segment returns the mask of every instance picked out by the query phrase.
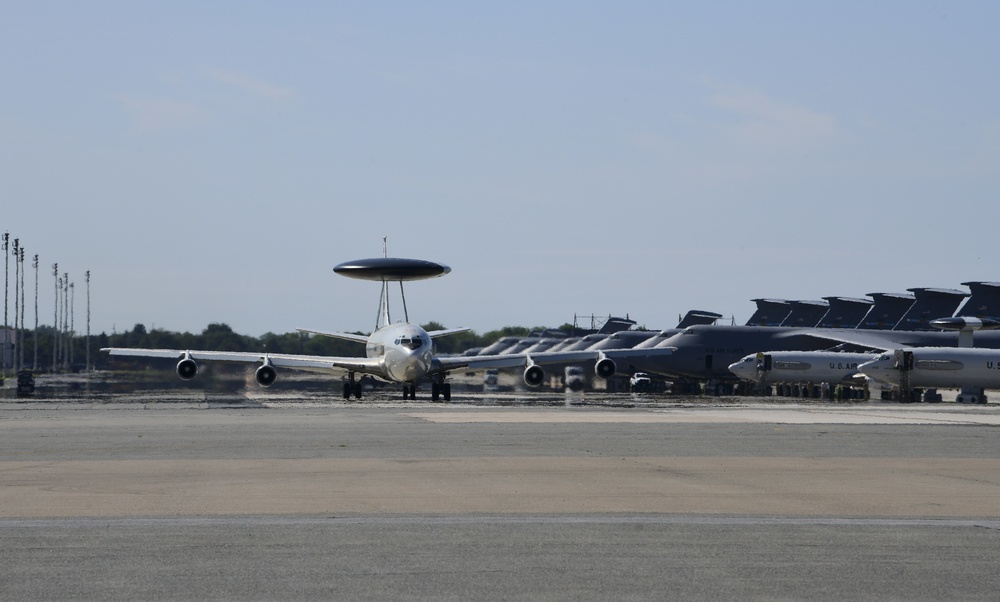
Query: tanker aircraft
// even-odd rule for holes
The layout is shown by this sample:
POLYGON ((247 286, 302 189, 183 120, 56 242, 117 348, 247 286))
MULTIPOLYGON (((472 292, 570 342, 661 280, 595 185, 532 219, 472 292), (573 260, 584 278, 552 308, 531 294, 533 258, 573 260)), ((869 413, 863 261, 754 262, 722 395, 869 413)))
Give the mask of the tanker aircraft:
POLYGON ((450 272, 450 267, 434 262, 383 256, 342 263, 333 268, 335 273, 349 277, 382 282, 382 292, 376 329, 368 336, 355 334, 303 329, 298 330, 311 334, 339 338, 365 345, 366 357, 340 357, 269 353, 119 348, 106 348, 101 350, 115 356, 177 358, 176 372, 181 379, 190 380, 198 374, 198 361, 216 361, 258 364, 254 378, 261 387, 268 387, 277 380, 277 368, 344 374, 343 397, 361 398, 363 389, 357 375, 370 375, 385 381, 402 384, 404 399, 415 399, 418 382, 431 380, 431 400, 451 399, 451 388, 447 378, 450 371, 458 369, 482 369, 523 368, 523 381, 530 386, 539 386, 545 379, 543 364, 595 360, 594 373, 603 378, 610 378, 617 370, 615 359, 669 354, 671 349, 550 352, 479 356, 440 356, 435 354, 432 342, 435 338, 469 330, 461 328, 428 331, 408 321, 402 282, 442 276, 450 272), (405 321, 392 323, 389 310, 389 282, 399 282, 405 321))

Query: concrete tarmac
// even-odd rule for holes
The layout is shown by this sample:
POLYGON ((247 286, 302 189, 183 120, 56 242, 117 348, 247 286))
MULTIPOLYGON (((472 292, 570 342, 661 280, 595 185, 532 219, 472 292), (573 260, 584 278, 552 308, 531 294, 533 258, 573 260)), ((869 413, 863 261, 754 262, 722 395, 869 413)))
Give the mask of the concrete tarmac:
POLYGON ((5 599, 552 599, 996 599, 1000 545, 1000 406, 786 403, 764 400, 677 400, 662 403, 626 396, 473 398, 452 404, 404 403, 376 396, 362 403, 293 395, 247 399, 141 394, 122 397, 0 403, 0 595, 5 599))

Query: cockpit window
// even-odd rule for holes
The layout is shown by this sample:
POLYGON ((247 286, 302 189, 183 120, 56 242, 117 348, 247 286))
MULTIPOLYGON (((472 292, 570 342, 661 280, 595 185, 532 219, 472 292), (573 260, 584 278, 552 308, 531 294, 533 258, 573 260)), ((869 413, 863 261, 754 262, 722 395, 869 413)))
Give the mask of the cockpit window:
POLYGON ((406 347, 412 350, 419 349, 423 344, 423 340, 419 337, 410 338, 404 337, 397 340, 396 344, 406 347))

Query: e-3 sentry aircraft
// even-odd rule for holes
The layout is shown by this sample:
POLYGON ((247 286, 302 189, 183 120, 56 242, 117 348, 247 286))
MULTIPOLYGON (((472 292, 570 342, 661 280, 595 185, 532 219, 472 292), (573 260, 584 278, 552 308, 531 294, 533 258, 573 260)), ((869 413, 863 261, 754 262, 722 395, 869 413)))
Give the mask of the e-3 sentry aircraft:
MULTIPOLYGON (((462 328, 429 331, 409 322, 402 282, 443 276, 451 271, 449 267, 435 262, 413 259, 381 257, 341 263, 334 268, 334 272, 348 277, 382 282, 382 291, 376 329, 368 336, 346 333, 299 329, 303 332, 353 341, 365 345, 366 357, 339 357, 268 353, 120 348, 101 349, 115 356, 178 358, 176 372, 181 379, 190 380, 198 374, 198 361, 258 363, 254 380, 264 388, 276 382, 278 368, 283 368, 345 375, 342 396, 360 398, 363 390, 358 375, 370 375, 385 381, 402 385, 404 399, 415 399, 418 382, 430 380, 431 396, 435 402, 442 396, 446 401, 451 399, 451 387, 447 379, 450 371, 461 369, 497 369, 522 367, 524 383, 536 387, 546 380, 542 365, 596 359, 595 372, 599 377, 608 378, 616 373, 616 358, 630 358, 629 350, 588 351, 478 356, 436 356, 432 342, 435 338, 469 330, 462 328), (392 323, 389 309, 389 282, 399 282, 405 321, 392 323)), ((640 355, 671 353, 667 350, 639 350, 640 355)))

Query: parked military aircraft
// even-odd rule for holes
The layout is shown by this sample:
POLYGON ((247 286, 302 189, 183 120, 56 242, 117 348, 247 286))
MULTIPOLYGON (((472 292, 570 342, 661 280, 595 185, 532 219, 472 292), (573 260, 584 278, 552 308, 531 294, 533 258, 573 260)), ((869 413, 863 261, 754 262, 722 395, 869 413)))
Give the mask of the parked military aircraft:
POLYGON ((523 380, 534 387, 544 382, 543 364, 595 360, 595 373, 604 378, 612 376, 617 370, 613 354, 618 352, 585 351, 558 353, 516 354, 477 356, 439 356, 434 354, 432 342, 434 338, 468 330, 463 328, 429 331, 409 322, 402 287, 404 281, 438 277, 450 273, 450 267, 434 262, 411 259, 382 257, 342 263, 333 269, 336 273, 353 278, 382 282, 382 292, 376 329, 368 336, 355 334, 299 329, 312 334, 340 338, 365 345, 366 357, 336 357, 267 353, 119 348, 101 349, 111 355, 179 359, 175 370, 180 378, 190 381, 198 372, 198 361, 258 363, 254 380, 264 388, 276 382, 278 368, 346 374, 343 386, 343 396, 361 398, 362 388, 358 375, 370 375, 386 381, 402 384, 404 398, 415 399, 418 382, 430 379, 432 400, 450 400, 451 388, 447 378, 450 371, 458 369, 524 368, 523 380), (399 282, 405 321, 392 323, 389 311, 389 282, 399 282))
MULTIPOLYGON (((659 340, 655 345, 675 348, 670 356, 652 358, 636 368, 670 377, 703 380, 724 380, 734 378, 728 367, 751 353, 785 351, 826 351, 877 352, 904 347, 955 347, 964 345, 974 330, 986 330, 995 320, 971 317, 985 313, 995 316, 1000 312, 1000 286, 996 283, 974 282, 965 284, 972 288, 973 295, 954 317, 937 320, 927 320, 925 307, 941 307, 936 304, 943 299, 950 303, 965 293, 948 289, 909 289, 915 295, 906 295, 911 317, 932 327, 949 329, 953 332, 893 329, 895 323, 875 328, 804 328, 773 326, 691 326, 672 336, 659 340)), ((1000 349, 1000 331, 981 332, 976 335, 976 346, 1000 349)), ((883 297, 876 297, 876 305, 871 311, 881 310, 878 306, 883 297)), ((775 300, 767 300, 773 309, 775 300)))
POLYGON ((773 352, 749 354, 729 366, 729 370, 742 380, 764 384, 771 383, 829 383, 834 385, 852 380, 859 373, 858 366, 876 356, 871 353, 864 353, 809 351, 773 351, 773 352))
POLYGON ((979 348, 907 347, 896 349, 891 349, 860 365, 858 370, 872 379, 895 386, 927 388, 957 388, 962 389, 955 400, 960 403, 986 403, 985 389, 1000 389, 1000 350, 979 348))
POLYGON ((859 372, 876 381, 904 389, 921 388, 931 389, 946 388, 957 388, 961 390, 956 399, 960 403, 986 403, 985 388, 1000 388, 1000 350, 989 348, 973 348, 974 342, 982 342, 985 333, 980 331, 1000 329, 1000 320, 988 318, 952 317, 929 321, 929 325, 942 329, 958 331, 958 347, 915 347, 890 349, 858 367, 859 372))

